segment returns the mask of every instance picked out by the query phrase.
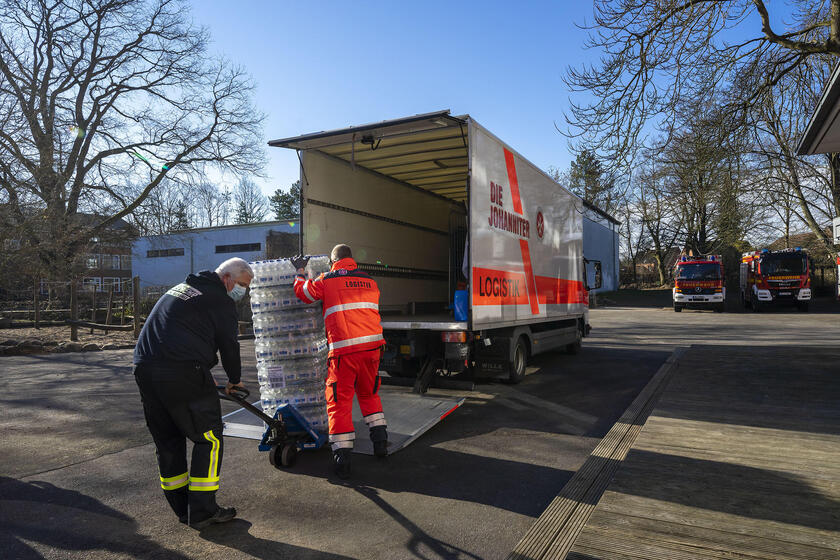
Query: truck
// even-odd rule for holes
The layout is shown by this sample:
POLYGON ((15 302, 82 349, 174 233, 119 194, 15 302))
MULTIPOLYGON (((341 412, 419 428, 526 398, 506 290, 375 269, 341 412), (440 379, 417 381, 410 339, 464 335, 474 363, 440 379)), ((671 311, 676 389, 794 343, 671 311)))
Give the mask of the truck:
POLYGON ((740 293, 743 306, 757 312, 767 305, 793 304, 801 311, 808 311, 809 305, 812 295, 810 280, 810 261, 806 250, 798 247, 774 251, 765 250, 743 253, 740 268, 740 293))
POLYGON ((436 376, 472 373, 475 378, 502 378, 514 383, 522 381, 529 357, 560 348, 575 354, 590 331, 587 276, 596 280, 592 290, 600 287, 600 262, 585 262, 582 246, 582 214, 594 209, 467 115, 453 116, 448 110, 271 141, 270 146, 296 150, 300 165, 300 249, 302 254, 328 254, 336 243, 349 244, 360 269, 376 279, 381 293, 379 309, 386 343, 380 366, 390 377, 411 380, 415 392, 424 392, 436 376))
POLYGON ((711 309, 717 312, 723 312, 725 308, 725 278, 723 264, 720 255, 691 256, 682 255, 675 265, 674 277, 675 283, 672 292, 674 312, 680 312, 685 308, 704 308, 711 309))

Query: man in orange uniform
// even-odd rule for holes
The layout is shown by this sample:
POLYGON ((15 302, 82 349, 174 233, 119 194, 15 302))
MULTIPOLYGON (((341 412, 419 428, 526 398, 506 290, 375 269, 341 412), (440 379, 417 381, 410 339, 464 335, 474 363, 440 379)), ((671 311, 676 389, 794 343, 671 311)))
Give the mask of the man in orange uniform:
POLYGON ((327 409, 329 418, 329 439, 333 452, 333 464, 336 474, 345 480, 350 474, 350 460, 355 438, 352 416, 352 400, 355 393, 368 428, 376 457, 387 456, 387 435, 386 422, 378 392, 380 382, 378 371, 382 347, 385 343, 382 333, 379 311, 379 291, 374 279, 358 269, 348 245, 339 244, 331 252, 331 270, 315 279, 307 279, 303 270, 309 259, 302 256, 291 259, 298 273, 294 286, 297 297, 308 304, 322 299, 326 333, 329 345, 329 362, 326 390, 327 409))

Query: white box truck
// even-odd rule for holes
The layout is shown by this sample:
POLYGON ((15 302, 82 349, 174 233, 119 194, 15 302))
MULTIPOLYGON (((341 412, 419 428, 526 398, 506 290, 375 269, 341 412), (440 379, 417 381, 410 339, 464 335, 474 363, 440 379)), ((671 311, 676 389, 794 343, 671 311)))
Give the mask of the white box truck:
POLYGON ((268 145, 297 150, 301 168, 301 252, 327 255, 335 244, 348 243, 360 268, 375 278, 381 291, 380 312, 387 343, 380 368, 393 376, 415 378, 415 391, 424 392, 434 374, 472 371, 476 377, 502 377, 516 383, 522 379, 529 356, 559 348, 575 353, 588 332, 588 292, 582 245, 582 216, 584 201, 556 182, 472 119, 442 111, 372 124, 272 141, 268 145))

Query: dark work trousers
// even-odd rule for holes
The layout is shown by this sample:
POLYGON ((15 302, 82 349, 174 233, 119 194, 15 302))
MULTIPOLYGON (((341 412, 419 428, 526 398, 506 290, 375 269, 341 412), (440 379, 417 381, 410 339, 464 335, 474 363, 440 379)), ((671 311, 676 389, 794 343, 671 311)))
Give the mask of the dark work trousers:
POLYGON ((170 505, 181 521, 197 522, 212 516, 218 507, 214 498, 218 489, 223 447, 221 408, 215 383, 207 367, 191 364, 138 364, 134 371, 136 381, 140 390, 146 421, 156 446, 161 486, 170 505), (193 442, 192 459, 188 470, 186 454, 186 438, 193 442))

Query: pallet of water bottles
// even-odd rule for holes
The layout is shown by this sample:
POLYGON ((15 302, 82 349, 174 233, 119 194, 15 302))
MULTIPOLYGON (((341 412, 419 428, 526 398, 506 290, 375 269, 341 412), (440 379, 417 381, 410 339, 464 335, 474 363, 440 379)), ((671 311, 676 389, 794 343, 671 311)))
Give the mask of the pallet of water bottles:
MULTIPOLYGON (((262 410, 271 417, 284 405, 291 405, 315 430, 327 431, 325 384, 327 365, 327 345, 320 302, 306 304, 295 295, 293 285, 297 272, 289 258, 251 262, 255 275, 251 285, 251 303, 255 340, 255 348, 262 410)), ((329 270, 329 259, 325 256, 311 257, 305 272, 310 279, 329 270)))

